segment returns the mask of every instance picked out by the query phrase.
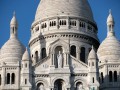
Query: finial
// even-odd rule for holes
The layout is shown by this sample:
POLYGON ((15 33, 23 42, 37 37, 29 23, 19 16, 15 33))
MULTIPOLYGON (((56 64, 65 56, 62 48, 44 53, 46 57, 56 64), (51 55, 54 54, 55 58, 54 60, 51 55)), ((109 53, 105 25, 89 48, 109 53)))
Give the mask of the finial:
POLYGON ((112 10, 110 8, 109 10, 109 14, 112 14, 112 10))
POLYGON ((14 10, 13 15, 14 16, 16 16, 16 12, 14 10))

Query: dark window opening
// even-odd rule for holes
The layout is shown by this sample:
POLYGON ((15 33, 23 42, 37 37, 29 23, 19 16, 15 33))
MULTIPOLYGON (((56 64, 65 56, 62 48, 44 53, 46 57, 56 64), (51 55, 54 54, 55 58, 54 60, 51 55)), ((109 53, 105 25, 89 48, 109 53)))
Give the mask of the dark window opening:
POLYGON ((103 71, 102 73, 101 71, 101 80, 103 84, 104 82, 103 71))
POLYGON ((93 78, 93 84, 94 82, 94 76, 93 78))
POLYGON ((117 82, 117 71, 114 71, 114 82, 117 82))
POLYGON ((16 74, 12 73, 12 78, 11 76, 12 84, 15 84, 15 75, 16 74))
POLYGON ((10 84, 10 73, 7 73, 7 84, 10 84))
POLYGON ((74 46, 71 46, 71 50, 70 54, 75 57, 76 57, 76 46, 72 45, 74 46))
POLYGON ((112 82, 112 71, 109 71, 109 82, 112 82))
POLYGON ((27 67, 27 62, 25 65, 26 69, 27 67))
POLYGON ((38 51, 36 51, 35 54, 35 59, 37 63, 38 61, 38 51))
POLYGON ((80 56, 80 60, 85 63, 85 48, 83 47, 82 46, 80 56))
POLYGON ((92 62, 92 66, 94 66, 94 62, 92 62))
POLYGON ((0 86, 2 81, 1 78, 1 73, 0 75, 0 86))
POLYGON ((46 57, 46 48, 42 48, 41 54, 42 58, 42 59, 46 57))
POLYGON ((25 84, 27 84, 27 79, 25 79, 25 84))

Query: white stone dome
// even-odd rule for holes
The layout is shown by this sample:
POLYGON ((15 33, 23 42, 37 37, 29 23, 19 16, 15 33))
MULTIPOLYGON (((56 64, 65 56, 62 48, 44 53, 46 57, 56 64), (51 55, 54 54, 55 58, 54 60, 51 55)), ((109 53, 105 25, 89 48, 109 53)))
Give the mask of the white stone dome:
POLYGON ((22 56, 25 50, 25 48, 17 38, 10 38, 2 47, 0 53, 1 51, 1 55, 0 60, 1 58, 0 63, 1 61, 4 62, 17 62, 21 60, 22 60, 22 56))
POLYGON ((120 43, 119 42, 114 35, 113 36, 107 37, 101 44, 98 49, 98 52, 97 52, 99 60, 102 62, 108 61, 109 62, 119 62, 120 54, 120 43))
POLYGON ((94 22, 92 11, 89 4, 87 0, 41 0, 39 5, 38 6, 36 13, 35 20, 39 20, 44 19, 49 17, 58 16, 73 16, 83 18, 88 20, 94 22))

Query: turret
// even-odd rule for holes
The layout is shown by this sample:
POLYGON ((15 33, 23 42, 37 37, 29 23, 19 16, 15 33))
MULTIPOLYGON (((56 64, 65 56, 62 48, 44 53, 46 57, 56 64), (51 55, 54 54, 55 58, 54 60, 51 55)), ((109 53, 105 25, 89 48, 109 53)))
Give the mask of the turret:
POLYGON ((98 90, 99 85, 98 78, 99 80, 99 75, 98 64, 98 60, 97 55, 95 51, 93 46, 92 45, 92 49, 89 54, 88 59, 88 65, 89 69, 88 74, 88 78, 89 90, 98 90))
POLYGON ((27 48, 26 49, 26 50, 24 54, 23 55, 21 65, 22 63, 21 72, 21 86, 22 90, 33 90, 31 89, 32 85, 31 87, 32 81, 32 69, 31 71, 32 68, 30 55, 29 54, 27 48))
POLYGON ((18 24, 15 13, 14 11, 13 18, 11 19, 10 26, 10 38, 15 37, 17 37, 17 34, 18 24))

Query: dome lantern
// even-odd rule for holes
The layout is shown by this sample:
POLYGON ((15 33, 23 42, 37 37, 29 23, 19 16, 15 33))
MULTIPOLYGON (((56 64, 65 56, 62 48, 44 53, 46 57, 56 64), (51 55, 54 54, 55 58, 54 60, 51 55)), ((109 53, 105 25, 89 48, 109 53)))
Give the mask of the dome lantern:
POLYGON ((110 10, 109 10, 109 15, 107 19, 107 24, 108 34, 107 35, 108 37, 111 36, 115 35, 114 30, 114 23, 115 25, 114 19, 112 15, 112 11, 110 10))
POLYGON ((15 11, 13 14, 13 18, 11 19, 10 26, 10 38, 14 37, 18 37, 17 36, 18 23, 17 21, 15 11))

